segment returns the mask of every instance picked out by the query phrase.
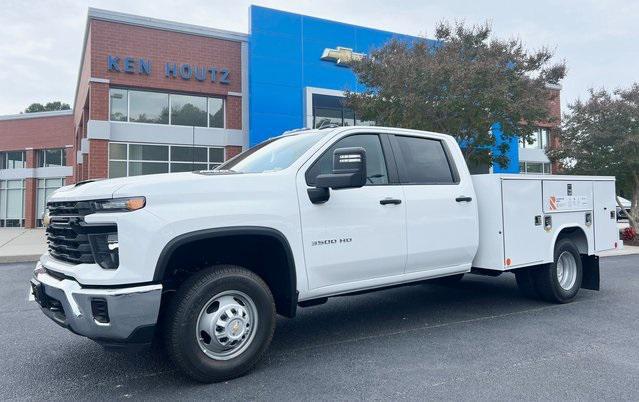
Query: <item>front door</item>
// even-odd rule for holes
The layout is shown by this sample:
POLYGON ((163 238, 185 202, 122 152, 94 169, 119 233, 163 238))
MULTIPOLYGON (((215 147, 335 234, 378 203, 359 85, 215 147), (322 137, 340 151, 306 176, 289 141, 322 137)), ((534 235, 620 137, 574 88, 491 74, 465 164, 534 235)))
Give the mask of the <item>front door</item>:
POLYGON ((371 286, 376 286, 375 279, 400 275, 404 272, 406 243, 405 230, 405 205, 402 187, 389 178, 388 160, 380 136, 376 134, 355 134, 343 137, 332 144, 317 158, 308 162, 298 173, 298 192, 305 257, 309 289, 329 293, 364 287, 367 280, 371 286), (366 151, 367 184, 360 188, 330 190, 330 198, 325 204, 312 204, 306 190, 312 186, 317 175, 331 173, 333 152, 336 148, 363 147, 366 151))

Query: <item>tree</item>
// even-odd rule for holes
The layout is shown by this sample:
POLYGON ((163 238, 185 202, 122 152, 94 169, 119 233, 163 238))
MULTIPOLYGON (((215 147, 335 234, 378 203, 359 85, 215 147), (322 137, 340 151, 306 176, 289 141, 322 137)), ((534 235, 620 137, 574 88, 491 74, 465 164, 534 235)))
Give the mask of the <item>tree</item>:
MULTIPOLYGON (((617 180, 616 185, 619 192, 625 197, 631 199, 631 211, 629 219, 635 230, 639 229, 639 83, 635 83, 629 89, 617 90, 611 93, 603 89, 595 91, 591 89, 587 101, 578 100, 569 106, 563 122, 559 146, 549 152, 551 159, 557 162, 566 173, 579 174, 614 175, 617 180)), ((621 208, 619 197, 617 202, 621 208)))
POLYGON ((43 112, 47 111, 68 110, 70 109, 70 105, 66 103, 63 103, 59 101, 55 101, 53 102, 49 102, 44 105, 40 103, 32 103, 25 109, 25 113, 43 112))
POLYGON ((505 141, 519 135, 529 141, 536 126, 522 122, 553 122, 547 107, 549 96, 547 84, 559 82, 565 75, 564 63, 551 64, 553 53, 546 48, 533 52, 526 51, 519 40, 503 40, 490 38, 491 28, 488 24, 467 27, 462 23, 440 23, 436 29, 436 42, 419 38, 413 42, 393 40, 373 52, 370 56, 354 62, 352 68, 366 89, 361 93, 347 92, 347 104, 364 120, 374 120, 376 124, 442 132, 455 136, 462 146, 466 158, 470 163, 507 166, 508 160, 506 154, 509 147, 507 143, 501 144, 496 155, 486 151, 497 143, 492 130, 499 123, 505 141))

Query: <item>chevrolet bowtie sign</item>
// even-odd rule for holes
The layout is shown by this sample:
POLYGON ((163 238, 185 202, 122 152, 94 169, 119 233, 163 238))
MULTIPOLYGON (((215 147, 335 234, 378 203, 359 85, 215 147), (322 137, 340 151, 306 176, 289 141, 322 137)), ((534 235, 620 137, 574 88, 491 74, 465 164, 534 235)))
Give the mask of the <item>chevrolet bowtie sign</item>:
POLYGON ((344 47, 339 47, 339 46, 335 49, 325 48, 322 54, 321 60, 329 61, 333 61, 339 66, 347 67, 351 65, 353 61, 358 61, 365 57, 365 54, 353 52, 353 49, 344 47))

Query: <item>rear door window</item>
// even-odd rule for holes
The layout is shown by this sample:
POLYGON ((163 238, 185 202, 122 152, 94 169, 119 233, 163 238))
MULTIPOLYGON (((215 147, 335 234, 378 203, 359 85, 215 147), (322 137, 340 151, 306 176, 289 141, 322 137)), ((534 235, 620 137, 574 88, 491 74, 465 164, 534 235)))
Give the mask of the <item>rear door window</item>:
POLYGON ((395 136, 400 155, 397 159, 401 159, 404 169, 400 169, 401 180, 403 184, 452 184, 456 183, 455 175, 450 161, 444 145, 441 140, 417 137, 405 136, 395 136))

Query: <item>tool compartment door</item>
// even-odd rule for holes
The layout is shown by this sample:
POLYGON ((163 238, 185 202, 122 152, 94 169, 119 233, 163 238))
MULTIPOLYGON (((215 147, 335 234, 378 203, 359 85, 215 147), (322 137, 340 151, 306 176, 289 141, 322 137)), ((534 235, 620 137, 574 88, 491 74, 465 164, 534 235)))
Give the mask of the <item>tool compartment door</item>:
POLYGON ((545 231, 543 225, 542 198, 542 180, 512 180, 502 180, 503 217, 504 221, 504 264, 508 269, 543 262, 543 250, 547 249, 546 244, 549 236, 545 231))
POLYGON ((609 250, 615 248, 615 243, 618 242, 618 232, 616 220, 615 181, 593 181, 594 205, 593 211, 594 217, 595 251, 609 250))

